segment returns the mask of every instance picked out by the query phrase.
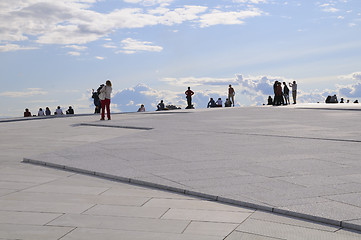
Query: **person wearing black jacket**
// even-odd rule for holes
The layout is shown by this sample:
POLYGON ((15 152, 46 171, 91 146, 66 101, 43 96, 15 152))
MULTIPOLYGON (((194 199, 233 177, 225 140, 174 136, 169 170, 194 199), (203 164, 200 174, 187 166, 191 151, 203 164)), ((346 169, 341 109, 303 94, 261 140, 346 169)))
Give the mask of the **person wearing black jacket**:
POLYGON ((284 85, 283 94, 285 102, 284 104, 286 104, 284 105, 290 104, 289 97, 289 88, 287 86, 286 82, 283 82, 284 85))

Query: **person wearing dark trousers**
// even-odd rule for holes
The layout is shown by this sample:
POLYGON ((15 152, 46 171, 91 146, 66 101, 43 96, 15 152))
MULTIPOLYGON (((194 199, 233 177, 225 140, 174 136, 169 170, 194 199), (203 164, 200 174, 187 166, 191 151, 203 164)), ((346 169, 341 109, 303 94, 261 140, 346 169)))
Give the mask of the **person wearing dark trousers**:
POLYGON ((193 109, 192 100, 192 95, 194 95, 194 93, 190 88, 189 86, 187 91, 185 91, 185 93, 186 97, 188 106, 187 105, 186 109, 193 109))
POLYGON ((289 97, 289 88, 287 86, 286 82, 283 82, 284 87, 283 90, 283 94, 285 102, 285 105, 290 104, 289 97))

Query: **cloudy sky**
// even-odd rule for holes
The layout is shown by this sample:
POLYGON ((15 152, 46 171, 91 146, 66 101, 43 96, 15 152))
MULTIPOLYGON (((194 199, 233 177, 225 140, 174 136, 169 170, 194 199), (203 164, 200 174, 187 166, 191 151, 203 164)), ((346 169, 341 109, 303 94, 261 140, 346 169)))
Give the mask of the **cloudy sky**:
POLYGON ((335 94, 350 100, 361 98, 361 0, 205 0, 42 0, 1 0, 0 5, 0 39, 1 117, 12 116, 21 116, 25 108, 29 108, 33 114, 41 107, 49 106, 52 110, 59 105, 65 108, 71 104, 77 113, 93 112, 93 107, 90 95, 92 89, 109 79, 113 82, 112 110, 117 111, 136 111, 140 104, 145 104, 147 111, 153 111, 157 102, 163 98, 166 104, 186 105, 184 92, 189 85, 195 92, 194 101, 197 108, 205 107, 209 98, 226 97, 228 83, 235 87, 237 106, 252 105, 265 103, 267 96, 272 94, 272 83, 276 80, 298 82, 300 102, 312 102, 323 101, 328 94, 335 94))

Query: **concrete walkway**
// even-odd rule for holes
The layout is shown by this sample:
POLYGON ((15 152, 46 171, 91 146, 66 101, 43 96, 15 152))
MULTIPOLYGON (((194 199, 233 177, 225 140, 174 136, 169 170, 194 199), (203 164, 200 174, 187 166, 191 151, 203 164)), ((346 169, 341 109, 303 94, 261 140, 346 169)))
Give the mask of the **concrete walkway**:
MULTIPOLYGON (((346 230, 339 226, 322 224, 265 212, 259 210, 228 205, 206 199, 123 183, 76 173, 21 163, 22 158, 51 163, 96 172, 104 175, 142 183, 160 185, 193 194, 206 193, 212 198, 218 196, 217 200, 230 200, 255 206, 263 206, 266 210, 308 206, 311 199, 319 207, 309 206, 317 209, 323 205, 326 214, 338 213, 343 209, 336 206, 333 212, 327 212, 334 202, 358 209, 357 204, 343 201, 356 201, 359 171, 356 164, 358 139, 352 128, 361 129, 355 122, 358 112, 289 109, 283 108, 239 108, 226 109, 114 115, 112 121, 99 122, 96 116, 89 116, 31 121, 0 123, 1 132, 0 219, 0 239, 120 239, 178 239, 360 239, 359 233, 346 230), (318 122, 314 115, 322 118, 339 115, 339 123, 344 115, 351 123, 345 126, 342 137, 336 132, 328 136, 313 133, 339 129, 330 123, 318 122), (274 192, 274 197, 267 203, 257 194, 274 192), (326 161, 322 156, 329 156, 342 150, 343 157, 326 161), (301 120, 310 115, 313 120, 306 123, 301 120), (278 157, 273 155, 280 150, 285 150, 278 157), (339 179, 347 179, 340 182, 333 182, 339 179), (332 144, 330 148, 325 142, 332 144)), ((351 228, 359 226, 356 221, 349 221, 351 228)), ((314 215, 290 209, 308 216, 317 216, 317 211, 314 215)), ((340 221, 327 215, 322 219, 340 221)), ((355 220, 361 216, 354 212, 355 220)))

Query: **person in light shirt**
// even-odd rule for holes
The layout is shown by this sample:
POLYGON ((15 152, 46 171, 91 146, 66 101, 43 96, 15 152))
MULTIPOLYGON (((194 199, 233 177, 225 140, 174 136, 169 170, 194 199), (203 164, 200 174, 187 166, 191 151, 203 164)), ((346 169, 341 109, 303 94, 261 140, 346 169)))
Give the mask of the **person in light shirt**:
POLYGON ((38 115, 39 116, 45 116, 45 114, 43 110, 41 109, 43 108, 39 108, 38 115))
POLYGON ((145 112, 145 108, 143 104, 142 104, 138 110, 138 112, 145 112))
POLYGON ((59 107, 61 106, 58 106, 55 112, 55 115, 59 116, 64 114, 63 113, 63 112, 61 108, 59 107))

